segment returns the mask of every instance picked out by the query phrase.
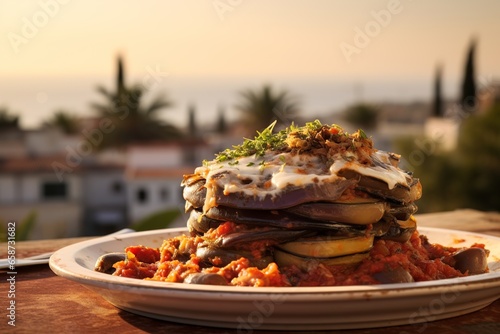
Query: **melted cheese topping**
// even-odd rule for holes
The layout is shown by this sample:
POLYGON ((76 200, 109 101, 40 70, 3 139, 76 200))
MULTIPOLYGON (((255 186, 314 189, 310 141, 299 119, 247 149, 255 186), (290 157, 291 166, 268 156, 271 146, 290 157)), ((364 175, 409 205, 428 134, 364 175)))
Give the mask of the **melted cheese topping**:
POLYGON ((382 180, 387 184, 389 189, 393 189, 398 183, 407 186, 411 179, 406 173, 390 164, 388 152, 377 151, 372 155, 373 165, 360 164, 354 153, 334 156, 330 165, 326 164, 320 157, 309 154, 300 154, 269 152, 262 157, 249 156, 223 162, 212 161, 205 166, 196 168, 195 172, 206 178, 207 199, 212 198, 212 185, 223 189, 225 195, 238 192, 255 197, 275 196, 288 187, 303 187, 309 184, 319 184, 333 182, 342 177, 337 174, 344 169, 352 170, 360 174, 382 180))
POLYGON ((372 177, 383 181, 387 184, 389 189, 393 189, 398 184, 400 184, 409 187, 411 180, 408 174, 396 167, 390 164, 389 155, 387 152, 380 151, 376 151, 372 157, 372 159, 378 163, 374 166, 368 166, 359 164, 356 160, 350 161, 343 159, 338 159, 331 165, 330 170, 331 174, 336 174, 343 169, 352 170, 362 175, 372 177))
POLYGON ((308 184, 315 183, 330 182, 340 177, 335 174, 330 174, 318 157, 307 155, 294 155, 287 153, 269 153, 263 157, 257 158, 253 156, 239 158, 237 164, 232 161, 220 163, 213 163, 208 166, 199 167, 194 171, 207 179, 207 184, 211 183, 223 189, 225 194, 240 192, 252 196, 262 196, 270 195, 274 196, 289 186, 302 187, 308 184))

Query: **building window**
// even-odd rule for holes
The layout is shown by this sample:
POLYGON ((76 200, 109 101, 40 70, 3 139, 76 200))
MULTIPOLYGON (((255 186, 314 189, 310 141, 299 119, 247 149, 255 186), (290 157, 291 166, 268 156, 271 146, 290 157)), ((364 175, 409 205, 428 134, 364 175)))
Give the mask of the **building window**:
POLYGON ((160 195, 159 193, 161 201, 168 201, 170 196, 169 190, 165 187, 160 189, 160 195))
POLYGON ((42 185, 42 198, 45 199, 63 199, 67 198, 67 194, 68 190, 67 183, 63 182, 44 182, 42 185))
POLYGON ((148 198, 148 193, 145 188, 140 188, 137 190, 136 197, 137 195, 137 200, 139 203, 143 203, 147 202, 148 198))
POLYGON ((113 194, 121 194, 123 191, 123 183, 119 181, 116 181, 111 184, 111 190, 113 194))

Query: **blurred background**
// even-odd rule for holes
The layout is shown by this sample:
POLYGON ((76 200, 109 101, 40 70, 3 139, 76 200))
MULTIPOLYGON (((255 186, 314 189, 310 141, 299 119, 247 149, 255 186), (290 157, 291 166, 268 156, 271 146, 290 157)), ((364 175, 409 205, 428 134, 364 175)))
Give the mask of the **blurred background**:
POLYGON ((0 1, 0 222, 17 221, 17 239, 40 239, 105 234, 130 225, 137 230, 186 225, 180 184, 183 174, 189 173, 205 159, 212 159, 214 154, 251 136, 277 119, 280 127, 319 119, 322 123, 336 123, 351 131, 362 127, 373 139, 377 148, 402 154, 402 167, 420 177, 425 192, 419 203, 419 213, 469 208, 490 211, 500 211, 500 46, 498 42, 500 2, 492 0, 468 1, 293 1, 195 0, 149 2, 41 0, 37 1, 0 1))

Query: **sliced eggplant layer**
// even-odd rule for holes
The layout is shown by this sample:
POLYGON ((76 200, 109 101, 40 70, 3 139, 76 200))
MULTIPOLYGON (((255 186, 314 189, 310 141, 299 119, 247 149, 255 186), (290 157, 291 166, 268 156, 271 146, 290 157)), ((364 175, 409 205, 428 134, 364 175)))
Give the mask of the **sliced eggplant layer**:
POLYGON ((218 227, 223 221, 212 219, 202 214, 202 212, 198 210, 191 210, 187 223, 187 226, 190 233, 202 234, 208 231, 209 229, 218 227))
POLYGON ((191 206, 195 208, 199 208, 203 207, 206 197, 207 192, 205 186, 206 180, 200 176, 195 174, 188 180, 194 180, 191 182, 181 183, 184 185, 183 192, 183 197, 186 201, 186 208, 188 207, 187 202, 191 206))
POLYGON ((258 241, 266 244, 266 246, 271 246, 287 242, 307 235, 316 234, 312 231, 302 230, 286 230, 271 228, 266 230, 248 231, 231 233, 217 239, 214 243, 217 247, 223 248, 232 247, 239 245, 244 245, 253 242, 258 241))
POLYGON ((405 205, 409 204, 419 199, 422 194, 422 188, 419 179, 413 178, 411 184, 408 186, 400 184, 396 184, 391 190, 384 181, 371 177, 360 174, 352 170, 346 169, 339 171, 338 175, 350 179, 358 179, 359 181, 356 186, 356 188, 377 197, 384 198, 405 205))
POLYGON ((343 237, 319 236, 317 237, 303 238, 290 242, 279 245, 278 248, 292 254, 306 257, 323 258, 337 257, 352 254, 365 252, 371 249, 373 245, 374 237, 372 234, 367 236, 360 236, 348 238, 343 237))
POLYGON ((313 230, 336 231, 342 235, 349 235, 347 234, 358 235, 365 232, 364 226, 357 226, 329 221, 325 221, 315 220, 295 215, 282 210, 255 210, 239 209, 220 206, 209 209, 206 214, 206 217, 222 221, 230 221, 235 223, 256 226, 264 226, 277 227, 292 230, 313 230))
POLYGON ((194 184, 205 180, 205 178, 198 174, 194 173, 192 174, 184 175, 183 177, 183 181, 181 182, 181 186, 188 187, 193 185, 194 184))
POLYGON ((417 207, 414 203, 411 203, 407 205, 397 205, 391 204, 388 213, 394 216, 397 220, 401 220, 403 221, 408 220, 411 216, 412 215, 416 213, 418 208, 417 207))
POLYGON ((334 201, 340 198, 346 189, 355 186, 358 180, 354 179, 347 180, 343 178, 339 178, 332 182, 325 182, 321 184, 314 183, 306 185, 303 187, 289 186, 277 193, 265 193, 262 195, 249 195, 243 192, 225 193, 224 189, 219 187, 214 186, 212 190, 214 195, 214 200, 215 206, 224 206, 238 208, 265 210, 276 210, 288 208, 304 203, 320 201, 334 201))
POLYGON ((288 211, 301 216, 309 217, 313 219, 328 221, 334 221, 343 223, 365 225, 376 223, 381 219, 385 212, 387 205, 381 201, 374 202, 328 203, 321 202, 301 204, 288 209, 286 210, 288 211))
POLYGON ((285 266, 291 266, 293 265, 304 271, 308 271, 311 267, 316 265, 321 264, 329 266, 340 265, 353 265, 357 264, 369 256, 369 252, 355 254, 337 257, 327 258, 323 258, 305 257, 293 254, 287 252, 282 250, 276 249, 274 253, 274 260, 280 267, 285 266))
POLYGON ((376 223, 371 225, 371 230, 369 230, 369 233, 374 235, 376 237, 381 237, 386 234, 389 230, 393 223, 392 220, 390 220, 384 219, 385 215, 383 218, 376 223))
POLYGON ((392 224, 391 224, 387 233, 381 236, 382 239, 395 241, 403 243, 409 240, 417 228, 416 220, 412 215, 407 221, 399 221, 394 217, 390 215, 385 215, 384 219, 392 220, 392 224))

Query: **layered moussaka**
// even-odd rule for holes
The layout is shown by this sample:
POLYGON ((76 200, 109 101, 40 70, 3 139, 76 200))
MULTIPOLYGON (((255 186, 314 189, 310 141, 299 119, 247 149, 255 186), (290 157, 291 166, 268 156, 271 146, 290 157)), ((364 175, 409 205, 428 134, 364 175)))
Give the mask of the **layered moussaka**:
POLYGON ((417 210, 416 201, 423 195, 420 180, 399 167, 400 155, 375 149, 372 140, 361 129, 350 134, 337 125, 325 125, 315 121, 302 126, 292 125, 280 131, 273 131, 274 124, 258 133, 254 139, 245 139, 242 144, 218 153, 213 160, 204 162, 189 175, 184 175, 182 183, 189 234, 165 240, 157 249, 138 245, 127 248, 123 259, 113 264, 113 275, 185 283, 250 286, 314 286, 398 283, 442 279, 487 272, 486 258, 488 254, 483 245, 475 244, 467 248, 446 247, 430 243, 427 238, 419 233, 414 215, 417 210))

